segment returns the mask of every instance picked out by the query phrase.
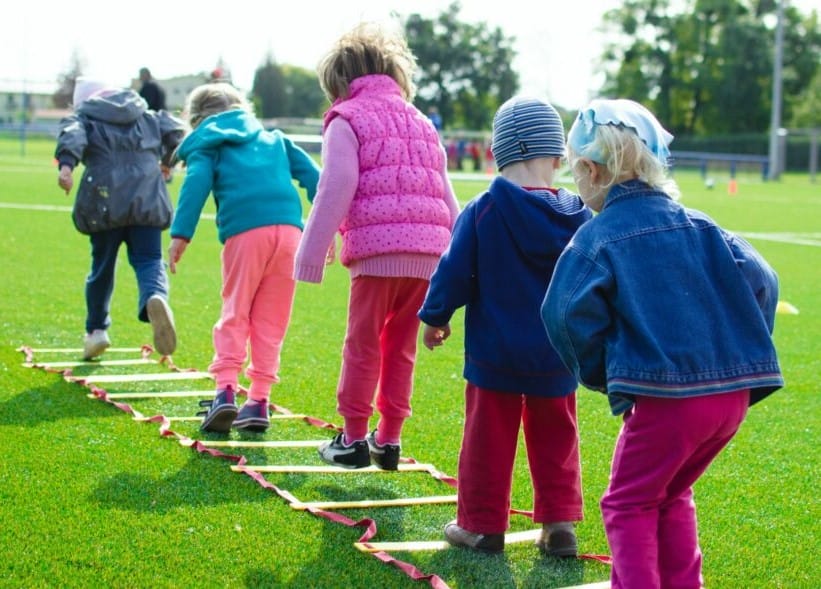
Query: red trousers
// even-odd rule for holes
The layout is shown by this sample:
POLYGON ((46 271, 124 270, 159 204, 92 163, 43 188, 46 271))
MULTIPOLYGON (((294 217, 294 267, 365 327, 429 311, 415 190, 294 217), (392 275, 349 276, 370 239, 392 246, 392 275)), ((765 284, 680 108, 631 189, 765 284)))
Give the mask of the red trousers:
POLYGON ((575 393, 559 398, 541 397, 488 390, 467 383, 465 394, 465 423, 458 467, 457 524, 470 532, 485 534, 503 533, 508 529, 513 471, 518 444, 519 428, 522 423, 534 493, 533 504, 533 520, 539 524, 566 521, 580 521, 583 517, 583 505, 575 393))
POLYGON ((352 279, 348 313, 347 331, 343 348, 342 366, 337 389, 337 410, 344 419, 344 431, 347 441, 363 440, 369 431, 369 420, 374 410, 374 402, 380 414, 378 443, 399 443, 402 426, 406 418, 410 416, 413 379, 420 319, 415 315, 421 306, 429 284, 427 280, 404 277, 384 277, 361 275, 352 279))
POLYGON ((611 589, 699 589, 703 584, 701 573, 702 556, 698 543, 696 513, 692 486, 736 433, 745 416, 749 402, 749 391, 743 390, 738 392, 679 399, 639 396, 631 411, 626 414, 614 453, 609 486, 601 501, 604 524, 613 559, 611 574, 611 589))

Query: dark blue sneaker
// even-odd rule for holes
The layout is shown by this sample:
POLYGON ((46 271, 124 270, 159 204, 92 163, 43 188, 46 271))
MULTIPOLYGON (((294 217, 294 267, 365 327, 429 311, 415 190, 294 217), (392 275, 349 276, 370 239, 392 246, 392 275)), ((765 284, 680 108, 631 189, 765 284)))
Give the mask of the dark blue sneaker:
POLYGON ((236 419, 233 423, 233 427, 238 430, 253 432, 264 432, 269 428, 270 424, 267 402, 262 402, 248 399, 240 408, 236 419))
POLYGON ((238 410, 235 400, 235 392, 230 385, 224 389, 218 390, 213 400, 203 400, 199 402, 199 407, 209 407, 208 411, 196 413, 199 416, 204 416, 200 429, 207 432, 224 433, 230 432, 231 426, 238 414, 238 410))
POLYGON ((323 443, 318 449, 318 453, 323 461, 329 464, 349 469, 356 469, 370 466, 370 457, 367 442, 363 440, 357 441, 349 445, 345 445, 344 440, 344 433, 340 432, 332 441, 323 443))

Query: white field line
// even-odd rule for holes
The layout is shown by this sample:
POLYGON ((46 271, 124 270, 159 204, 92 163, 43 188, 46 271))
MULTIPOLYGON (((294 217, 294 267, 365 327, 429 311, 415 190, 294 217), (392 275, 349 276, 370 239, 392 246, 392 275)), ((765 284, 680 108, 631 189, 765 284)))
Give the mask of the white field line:
MULTIPOLYGON (((11 209, 50 212, 57 212, 64 213, 72 211, 72 206, 62 205, 42 205, 18 203, 10 203, 0 202, 0 209, 11 209)), ((204 213, 200 215, 202 219, 207 219, 211 220, 215 219, 215 214, 209 213, 204 213)))
POLYGON ((737 233, 746 239, 752 239, 777 242, 798 245, 803 245, 815 247, 821 247, 821 234, 817 233, 768 233, 746 232, 737 233))

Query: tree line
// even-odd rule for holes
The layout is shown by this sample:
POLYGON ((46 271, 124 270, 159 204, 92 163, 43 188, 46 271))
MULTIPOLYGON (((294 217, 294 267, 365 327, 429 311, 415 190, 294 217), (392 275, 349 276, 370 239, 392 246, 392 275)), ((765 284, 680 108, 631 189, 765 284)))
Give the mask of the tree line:
MULTIPOLYGON (((608 40, 595 64, 606 80, 598 96, 631 98, 648 106, 675 135, 698 136, 765 132, 770 124, 777 1, 771 0, 628 0, 602 16, 600 28, 608 40)), ((447 129, 488 130, 497 107, 520 90, 520 79, 512 65, 516 55, 515 38, 486 23, 468 23, 461 19, 461 3, 457 0, 431 19, 416 13, 395 14, 418 61, 416 105, 424 112, 436 107, 447 129)), ((806 15, 788 4, 784 10, 783 81, 783 120, 786 127, 821 128, 821 30, 817 9, 806 15)), ((314 71, 277 62, 270 53, 256 71, 250 96, 261 118, 290 117, 319 117, 329 107, 314 71)))

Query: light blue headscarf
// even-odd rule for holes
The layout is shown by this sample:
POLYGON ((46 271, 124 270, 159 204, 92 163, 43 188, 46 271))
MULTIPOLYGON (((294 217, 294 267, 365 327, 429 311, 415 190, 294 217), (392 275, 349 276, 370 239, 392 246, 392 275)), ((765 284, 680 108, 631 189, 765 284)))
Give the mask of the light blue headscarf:
POLYGON ((576 154, 602 164, 606 164, 606 158, 594 144, 596 126, 611 125, 632 129, 662 164, 667 165, 670 157, 669 145, 673 139, 673 135, 666 131, 651 112, 639 103, 625 99, 595 99, 580 111, 568 134, 568 144, 576 154))

